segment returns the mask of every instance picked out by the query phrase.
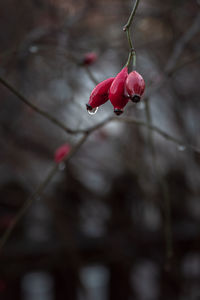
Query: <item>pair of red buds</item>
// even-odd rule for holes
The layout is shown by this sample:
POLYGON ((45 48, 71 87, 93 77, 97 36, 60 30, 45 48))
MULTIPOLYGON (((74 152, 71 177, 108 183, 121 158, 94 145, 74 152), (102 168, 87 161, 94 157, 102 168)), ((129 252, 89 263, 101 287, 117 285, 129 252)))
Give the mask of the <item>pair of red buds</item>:
POLYGON ((136 103, 139 102, 142 95, 144 93, 145 85, 144 81, 141 75, 135 71, 128 74, 128 68, 124 67, 117 75, 116 77, 112 77, 105 80, 99 83, 93 90, 90 96, 89 102, 86 105, 86 107, 89 112, 92 111, 101 105, 105 103, 109 98, 114 108, 114 112, 118 115, 123 114, 123 109, 130 99, 131 100, 136 103))

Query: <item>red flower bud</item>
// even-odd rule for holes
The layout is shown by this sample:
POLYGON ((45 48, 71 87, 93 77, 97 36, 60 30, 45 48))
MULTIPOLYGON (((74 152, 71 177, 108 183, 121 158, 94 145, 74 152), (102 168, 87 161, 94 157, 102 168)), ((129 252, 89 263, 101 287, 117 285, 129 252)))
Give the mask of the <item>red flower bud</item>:
POLYGON ((87 53, 85 55, 84 54, 83 65, 90 65, 94 63, 97 59, 97 54, 94 52, 91 52, 87 53))
POLYGON ((124 89, 126 79, 128 75, 128 68, 126 67, 122 69, 115 78, 112 84, 111 85, 109 92, 109 98, 114 108, 114 112, 118 115, 120 115, 122 112, 123 114, 123 109, 129 100, 129 98, 127 98, 124 92, 125 92, 125 87, 124 89))
POLYGON ((93 90, 90 96, 89 102, 86 105, 87 110, 91 111, 93 109, 97 107, 98 107, 103 104, 107 101, 109 97, 108 96, 108 92, 111 85, 114 79, 114 77, 111 77, 99 83, 93 90))
POLYGON ((137 103, 138 102, 139 102, 141 97, 144 92, 145 87, 145 83, 143 78, 138 72, 134 71, 128 75, 128 76, 126 80, 125 87, 126 90, 132 101, 137 103))
POLYGON ((65 157, 69 154, 71 148, 70 145, 66 144, 65 144, 61 146, 55 151, 54 157, 54 161, 57 163, 61 162, 64 158, 65 157))

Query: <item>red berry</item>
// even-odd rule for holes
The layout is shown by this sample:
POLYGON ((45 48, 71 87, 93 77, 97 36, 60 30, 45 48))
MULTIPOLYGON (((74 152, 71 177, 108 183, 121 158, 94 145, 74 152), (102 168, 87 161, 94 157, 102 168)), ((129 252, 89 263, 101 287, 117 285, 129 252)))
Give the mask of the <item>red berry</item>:
POLYGON ((130 99, 134 102, 139 102, 141 97, 144 92, 145 87, 145 83, 143 78, 138 72, 134 71, 128 75, 128 76, 126 80, 125 87, 125 88, 127 92, 130 97, 130 99))
POLYGON ((109 97, 108 96, 108 92, 111 85, 114 79, 114 77, 111 77, 101 82, 95 87, 91 93, 89 101, 86 105, 87 110, 89 110, 89 111, 97 107, 98 107, 103 104, 107 101, 109 97))
POLYGON ((94 63, 97 59, 97 54, 94 52, 91 52, 87 53, 84 55, 83 64, 86 65, 90 65, 94 63))
POLYGON ((128 68, 126 67, 122 69, 115 78, 111 85, 109 92, 109 98, 114 108, 114 112, 118 115, 120 115, 122 112, 123 114, 123 109, 127 103, 128 103, 129 99, 125 94, 125 89, 124 87, 126 79, 128 75, 128 68))
POLYGON ((69 154, 71 148, 70 145, 66 144, 65 144, 61 146, 55 151, 54 157, 54 161, 57 163, 61 162, 64 158, 65 157, 69 154))

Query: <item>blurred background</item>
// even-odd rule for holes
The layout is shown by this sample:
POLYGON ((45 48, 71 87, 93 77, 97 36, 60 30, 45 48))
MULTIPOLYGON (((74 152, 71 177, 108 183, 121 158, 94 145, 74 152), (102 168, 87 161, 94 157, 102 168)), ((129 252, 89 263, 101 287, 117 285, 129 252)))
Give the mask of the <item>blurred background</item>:
MULTIPOLYGON (((127 117, 149 122, 185 143, 178 145, 143 127, 123 122, 111 122, 92 133, 67 164, 63 164, 41 196, 36 197, 24 216, 17 225, 0 253, 0 300, 146 300, 168 299, 195 300, 200 298, 200 154, 185 145, 190 144, 200 148, 200 121, 199 83, 200 73, 200 0, 172 0, 163 1, 153 0, 141 0, 131 28, 131 33, 137 53, 137 71, 143 75, 146 83, 146 95, 138 105, 129 102, 121 118, 127 117)), ((134 3, 130 0, 19 0, 1 0, 0 8, 0 77, 7 81, 29 100, 73 129, 82 129, 93 126, 114 113, 110 102, 100 107, 96 115, 89 115, 84 107, 94 86, 94 77, 98 82, 118 73, 126 62, 128 54, 128 45, 126 36, 122 29, 128 19, 134 3), (97 60, 89 66, 83 66, 84 55, 89 52, 97 53, 97 60)), ((46 177, 54 162, 54 151, 64 143, 75 145, 81 134, 67 134, 23 103, 6 87, 0 83, 0 233, 2 237, 27 198, 46 177)))

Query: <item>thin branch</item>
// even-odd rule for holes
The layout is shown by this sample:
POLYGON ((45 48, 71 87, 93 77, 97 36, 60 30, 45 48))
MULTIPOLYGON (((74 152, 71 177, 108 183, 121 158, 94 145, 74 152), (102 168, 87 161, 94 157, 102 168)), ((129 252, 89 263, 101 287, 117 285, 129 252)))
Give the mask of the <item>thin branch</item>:
POLYGON ((133 21, 133 19, 135 15, 138 5, 140 0, 136 0, 133 8, 128 20, 126 24, 123 28, 124 31, 127 31, 130 27, 133 21))
MULTIPOLYGON (((55 164, 47 175, 46 177, 36 189, 32 195, 27 199, 19 211, 16 215, 12 222, 5 232, 0 240, 0 252, 8 240, 11 234, 16 226, 20 221, 24 215, 35 199, 41 195, 47 186, 55 175, 59 169, 59 165, 55 164)), ((68 155, 64 161, 65 161, 66 164, 77 151, 85 141, 87 139, 88 135, 86 132, 74 147, 73 147, 68 155)))
POLYGON ((99 83, 97 79, 96 79, 88 66, 84 66, 85 70, 86 71, 88 76, 92 82, 96 85, 99 83))
MULTIPOLYGON (((89 131, 93 131, 92 128, 86 129, 79 129, 75 130, 71 129, 55 118, 48 113, 44 111, 34 104, 32 103, 24 96, 19 92, 9 83, 4 79, 1 76, 0 78, 0 83, 6 87, 7 88, 24 103, 28 106, 30 107, 40 115, 44 117, 55 125, 69 134, 78 134, 85 133, 89 131)), ((91 80, 96 84, 98 83, 96 79, 94 78, 92 73, 91 72, 88 68, 85 68, 91 80)), ((96 126, 98 127, 98 125, 96 125, 95 124, 94 129, 95 130, 96 126)))
POLYGON ((106 125, 110 122, 114 121, 115 122, 122 122, 139 126, 145 127, 150 130, 160 135, 167 140, 172 142, 179 146, 186 147, 184 148, 190 149, 195 152, 195 153, 200 154, 200 150, 199 148, 195 146, 184 142, 164 131, 158 127, 151 124, 146 123, 146 122, 130 118, 126 118, 126 117, 121 118, 113 116, 110 116, 101 122, 87 129, 80 130, 79 133, 83 133, 88 134, 88 135, 106 125))
POLYGON ((7 241, 15 227, 24 215, 27 210, 30 206, 35 198, 39 196, 55 174, 59 166, 55 165, 48 174, 44 181, 40 184, 33 194, 28 198, 18 212, 10 225, 5 232, 0 240, 0 250, 1 250, 7 241))
POLYGON ((172 142, 179 146, 183 146, 184 147, 192 150, 196 153, 200 154, 200 149, 195 146, 185 143, 182 141, 176 138, 169 134, 157 127, 153 125, 148 124, 145 122, 129 118, 119 118, 116 117, 112 118, 112 121, 115 121, 127 123, 136 125, 148 128, 150 130, 152 130, 160 135, 167 140, 172 142))
MULTIPOLYGON (((138 120, 127 118, 108 117, 108 118, 92 127, 84 130, 79 130, 78 132, 83 134, 82 138, 79 141, 71 150, 65 161, 66 164, 71 158, 78 150, 85 141, 90 134, 95 131, 112 121, 122 122, 139 126, 145 127, 159 134, 166 139, 175 143, 175 144, 183 146, 191 149, 196 153, 200 154, 200 149, 192 145, 186 144, 157 127, 138 120)), ((55 165, 52 169, 48 174, 44 181, 40 184, 33 194, 27 200, 14 219, 11 225, 6 231, 0 241, 0 251, 5 244, 10 236, 16 225, 21 219, 36 197, 41 195, 46 187, 57 172, 58 170, 58 165, 55 165)))
POLYGON ((104 126, 108 123, 115 119, 115 117, 111 116, 110 116, 104 120, 101 122, 100 122, 93 126, 88 128, 89 129, 85 129, 82 131, 89 134, 99 129, 104 126))
POLYGON ((123 28, 124 32, 126 32, 128 42, 129 46, 129 54, 128 59, 126 65, 126 66, 130 66, 129 65, 133 57, 133 64, 135 67, 136 63, 136 54, 131 37, 130 32, 130 28, 132 24, 133 20, 134 17, 140 0, 135 0, 134 6, 127 22, 123 28))
MULTIPOLYGON (((152 155, 152 160, 154 175, 157 181, 160 186, 162 194, 164 205, 164 231, 165 235, 166 251, 166 267, 168 267, 169 268, 171 263, 171 259, 173 255, 173 249, 172 234, 171 213, 171 205, 169 192, 168 187, 168 185, 165 179, 161 176, 159 176, 159 171, 160 167, 158 163, 157 164, 156 150, 154 142, 153 130, 149 130, 148 133, 148 143, 150 147, 152 155)), ((150 103, 148 98, 146 98, 145 105, 145 110, 147 122, 147 125, 150 126, 152 125, 152 116, 150 107, 150 103)))
MULTIPOLYGON (((172 53, 169 58, 164 69, 164 73, 162 78, 160 82, 153 85, 149 88, 145 95, 145 99, 148 98, 158 91, 163 85, 169 77, 170 77, 178 70, 183 67, 187 64, 193 62, 193 60, 190 60, 183 63, 184 64, 177 65, 177 61, 186 46, 193 37, 199 32, 200 24, 200 13, 199 13, 192 24, 189 28, 178 40, 175 44, 172 53)), ((199 59, 199 55, 198 55, 193 59, 199 59)))
POLYGON ((199 32, 200 24, 200 13, 198 13, 198 14, 194 20, 194 21, 191 26, 181 37, 177 42, 175 45, 171 55, 166 65, 165 69, 165 73, 171 73, 174 68, 178 59, 182 53, 187 43, 199 32))
POLYGON ((39 107, 32 103, 24 96, 19 92, 9 83, 4 79, 1 76, 0 78, 0 83, 3 85, 7 88, 24 103, 30 107, 39 114, 47 119, 55 125, 66 132, 67 133, 71 134, 75 134, 78 132, 75 130, 73 130, 67 127, 61 122, 41 109, 39 107))
POLYGON ((87 129, 80 130, 79 133, 83 133, 88 134, 88 135, 104 126, 110 122, 114 121, 118 122, 122 122, 139 126, 145 127, 150 130, 160 135, 167 140, 172 142, 179 146, 185 147, 186 149, 190 149, 196 153, 200 154, 200 149, 197 147, 193 145, 186 143, 171 135, 164 131, 158 127, 151 124, 146 123, 146 122, 130 118, 122 117, 124 118, 114 117, 110 116, 103 121, 87 129))
POLYGON ((174 73, 188 65, 193 63, 199 60, 200 58, 200 53, 197 53, 197 54, 193 56, 193 57, 182 62, 178 64, 176 64, 176 65, 170 73, 170 75, 173 75, 174 73))
MULTIPOLYGON (((142 121, 138 121, 131 119, 125 119, 113 117, 110 117, 103 121, 98 124, 97 124, 90 128, 86 129, 82 129, 74 130, 70 129, 67 127, 62 123, 30 102, 14 88, 8 83, 3 79, 0 76, 0 82, 5 86, 14 94, 27 105, 29 106, 37 112, 66 132, 70 134, 82 134, 80 133, 86 134, 90 133, 98 129, 103 126, 109 122, 114 120, 123 122, 132 123, 142 126, 148 127, 149 129, 153 130, 161 135, 167 139, 179 144, 183 145, 184 144, 168 134, 156 127, 152 125, 149 125, 142 121)), ((195 147, 195 146, 188 145, 186 146, 190 148, 194 151, 198 153, 200 152, 200 150, 195 147)))
MULTIPOLYGON (((152 125, 152 117, 150 103, 148 98, 146 98, 144 102, 145 102, 145 112, 147 123, 148 125, 152 125)), ((155 159, 154 143, 153 141, 153 131, 151 130, 149 130, 148 135, 148 144, 150 145, 152 153, 153 159, 154 161, 155 159)))
POLYGON ((168 185, 165 179, 161 176, 157 176, 158 179, 160 184, 161 189, 163 193, 164 215, 164 229, 166 248, 166 258, 165 267, 166 271, 169 271, 169 269, 171 266, 171 258, 172 260, 174 250, 173 249, 172 227, 171 212, 171 204, 168 185))

